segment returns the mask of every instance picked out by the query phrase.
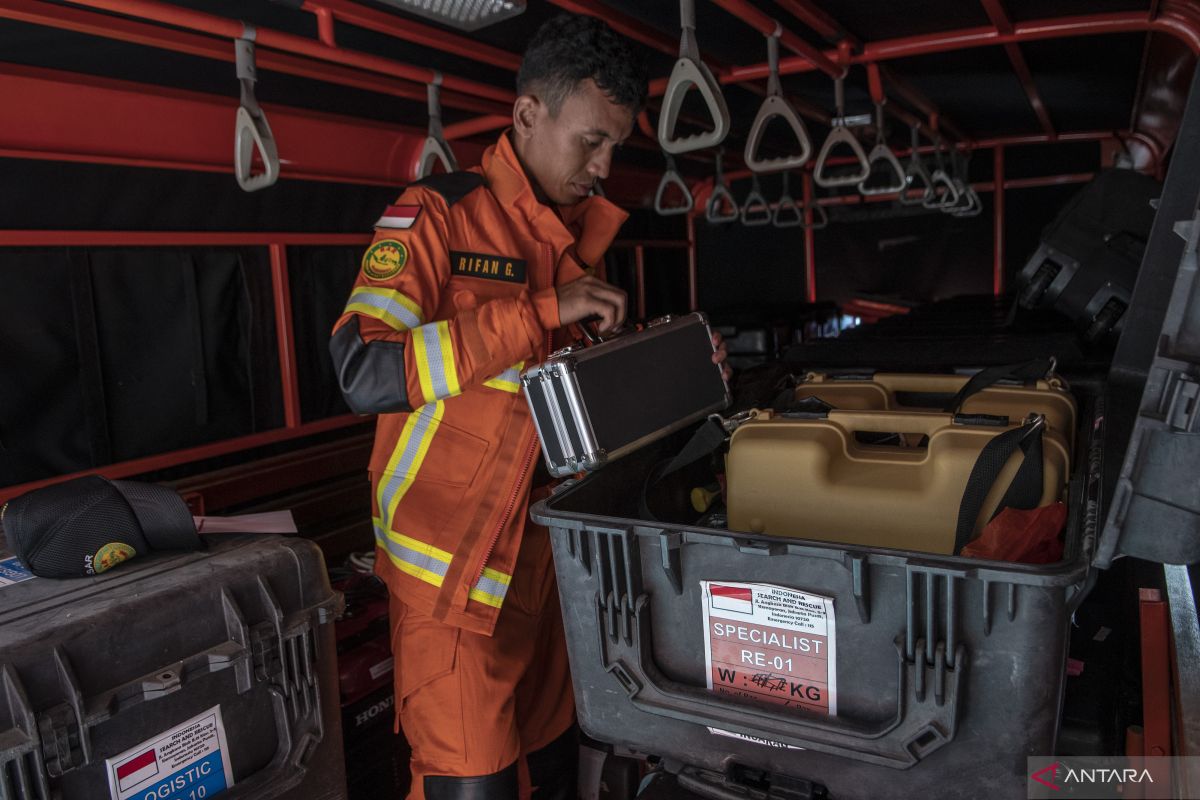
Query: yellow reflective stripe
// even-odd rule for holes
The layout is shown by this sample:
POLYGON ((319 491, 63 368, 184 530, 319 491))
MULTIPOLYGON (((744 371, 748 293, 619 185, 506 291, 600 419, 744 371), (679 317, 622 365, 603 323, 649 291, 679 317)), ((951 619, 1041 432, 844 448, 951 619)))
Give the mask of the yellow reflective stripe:
POLYGON ((423 398, 428 401, 436 400, 429 363, 429 357, 426 339, 424 332, 429 326, 422 326, 414 330, 412 341, 414 352, 414 357, 423 398))
POLYGON ((352 292, 344 311, 363 314, 381 320, 397 331, 406 331, 420 326, 422 321, 422 312, 420 306, 409 298, 397 291, 378 287, 359 287, 352 292))
POLYGON ((430 545, 386 529, 381 518, 374 518, 374 524, 376 543, 379 548, 383 549, 394 566, 405 573, 437 587, 441 586, 451 560, 451 554, 430 545))
POLYGON ((445 320, 420 326, 413 331, 414 351, 420 384, 426 401, 439 400, 458 395, 462 392, 457 372, 449 330, 449 323, 445 320))
POLYGON ((511 367, 495 377, 484 382, 484 385, 496 389, 513 393, 519 393, 521 387, 519 382, 520 372, 523 367, 525 362, 521 361, 511 367))
POLYGON ((438 402, 422 406, 409 414, 383 476, 378 480, 377 497, 377 506, 380 512, 384 529, 390 531, 390 523, 394 516, 397 505, 407 492, 421 467, 444 413, 444 403, 438 402))
POLYGON ((459 382, 453 348, 448 329, 448 321, 439 323, 438 333, 441 345, 444 378, 450 396, 455 396, 461 394, 462 390, 459 382))
POLYGON ((468 598, 497 608, 501 607, 512 579, 510 575, 485 567, 482 574, 476 582, 474 587, 469 591, 468 598))

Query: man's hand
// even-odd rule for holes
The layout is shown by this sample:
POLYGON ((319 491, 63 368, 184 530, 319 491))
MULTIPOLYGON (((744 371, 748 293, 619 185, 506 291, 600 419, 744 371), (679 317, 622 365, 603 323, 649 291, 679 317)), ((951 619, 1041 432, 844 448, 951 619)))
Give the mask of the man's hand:
POLYGON ((560 321, 563 326, 570 325, 592 315, 598 316, 597 330, 602 333, 616 330, 625 320, 627 304, 627 294, 620 289, 591 276, 586 276, 557 288, 560 321))
POLYGON ((712 357, 713 363, 720 365, 723 377, 727 382, 731 379, 732 371, 727 362, 727 347, 722 338, 719 332, 714 331, 712 334, 712 341, 713 345, 716 349, 712 357))

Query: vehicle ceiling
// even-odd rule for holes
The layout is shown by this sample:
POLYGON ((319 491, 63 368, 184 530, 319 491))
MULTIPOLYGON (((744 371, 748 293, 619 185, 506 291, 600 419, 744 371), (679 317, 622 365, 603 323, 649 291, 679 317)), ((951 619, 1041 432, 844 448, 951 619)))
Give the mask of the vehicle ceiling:
MULTIPOLYGON (((886 68, 938 108, 947 138, 978 138, 1046 132, 1030 101, 1029 89, 1040 96, 1054 132, 1136 129, 1139 83, 1150 54, 1171 48, 1192 57, 1166 35, 1132 32, 1024 42, 1015 47, 1032 76, 1032 86, 1024 86, 1005 47, 995 45, 888 60, 886 68)), ((218 94, 237 94, 232 64, 93 36, 4 19, 0 21, 0 60, 218 94)), ((986 6, 1000 6, 1013 22, 1078 15, 1152 11, 1158 0, 923 0, 881 4, 876 0, 809 0, 860 43, 992 25, 986 6)), ((283 74, 261 73, 257 94, 264 103, 278 103, 423 128, 426 120, 424 104, 283 74)), ((514 85, 512 71, 341 23, 336 28, 338 45, 509 89, 514 85)), ((697 36, 703 57, 723 66, 758 64, 767 60, 764 36, 711 1, 696 2, 697 36)), ((308 37, 317 37, 316 16, 298 8, 299 3, 267 0, 175 0, 177 5, 308 37)), ((518 54, 539 24, 562 11, 545 0, 531 0, 525 13, 470 34, 447 28, 452 34, 518 54)), ((678 40, 678 5, 671 0, 603 0, 589 5, 609 8, 660 33, 665 40, 678 40)), ((724 86, 734 126, 726 148, 738 151, 760 102, 765 79, 724 86)), ((785 93, 828 115, 833 114, 833 84, 824 73, 813 71, 783 77, 785 93)), ((828 49, 833 44, 786 11, 789 4, 755 0, 754 5, 809 43, 828 49)), ((865 68, 852 67, 846 79, 846 113, 863 114, 872 111, 865 68)), ((621 155, 630 163, 661 170, 662 160, 651 140, 637 134, 643 141, 621 155)), ((653 78, 667 77, 674 62, 673 55, 636 44, 653 78)), ((892 144, 908 145, 908 127, 893 119, 887 125, 892 144)), ((362 5, 403 18, 412 18, 386 3, 358 0, 362 5)), ((443 109, 447 125, 476 115, 453 108, 443 109)), ((806 121, 815 141, 820 141, 828 129, 812 118, 806 121)), ((787 146, 771 127, 766 146, 787 146)), ((694 172, 708 168, 694 160, 683 167, 694 172)), ((1174 138, 1169 124, 1161 136, 1174 138)), ((1186 83, 1172 91, 1186 92, 1186 83)), ((480 134, 480 142, 495 134, 480 134)))

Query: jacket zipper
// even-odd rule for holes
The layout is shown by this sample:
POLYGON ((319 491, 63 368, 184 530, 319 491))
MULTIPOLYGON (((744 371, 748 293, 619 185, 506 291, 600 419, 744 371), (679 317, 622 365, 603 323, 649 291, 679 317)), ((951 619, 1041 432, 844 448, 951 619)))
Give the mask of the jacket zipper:
MULTIPOLYGON (((511 517, 522 488, 537 451, 538 442, 536 434, 531 440, 525 456, 515 485, 499 521, 493 532, 475 578, 475 583, 480 579, 502 532, 511 517)), ((548 285, 553 287, 553 250, 550 245, 546 245, 546 250, 549 257, 547 262, 550 266, 550 280, 548 285)), ((553 345, 553 335, 552 331, 546 331, 546 355, 551 352, 553 345)))

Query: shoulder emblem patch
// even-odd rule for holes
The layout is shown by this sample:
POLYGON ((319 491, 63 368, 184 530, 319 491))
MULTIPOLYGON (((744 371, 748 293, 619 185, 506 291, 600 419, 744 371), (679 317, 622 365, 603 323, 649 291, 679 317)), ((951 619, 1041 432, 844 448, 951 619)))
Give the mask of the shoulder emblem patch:
POLYGON ((393 205, 387 207, 374 226, 378 228, 384 228, 406 230, 413 226, 421 210, 421 205, 393 205))
POLYGON ((399 274, 406 264, 408 259, 408 251, 404 244, 394 239, 384 239, 374 243, 365 253, 362 262, 362 271, 369 278, 375 280, 387 280, 399 274))

